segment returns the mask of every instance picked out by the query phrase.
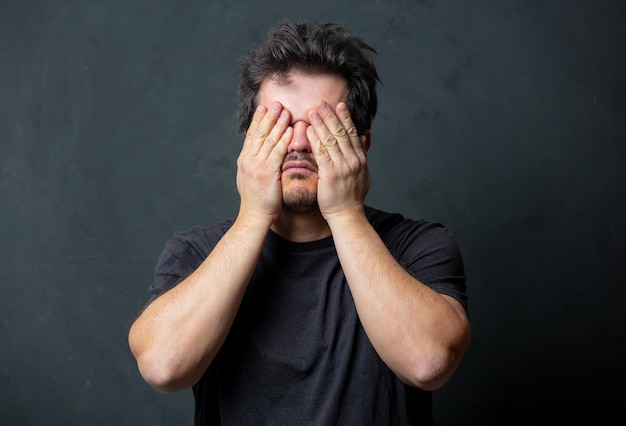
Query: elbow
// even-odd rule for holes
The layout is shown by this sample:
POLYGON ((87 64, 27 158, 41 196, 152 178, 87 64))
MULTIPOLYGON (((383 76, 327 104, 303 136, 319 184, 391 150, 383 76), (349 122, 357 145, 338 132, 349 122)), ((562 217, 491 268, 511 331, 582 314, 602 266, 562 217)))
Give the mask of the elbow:
POLYGON ((428 391, 434 391, 439 389, 445 385, 455 372, 469 344, 469 328, 464 337, 455 345, 439 347, 432 347, 429 351, 416 354, 408 364, 407 370, 403 376, 400 376, 401 380, 410 386, 419 388, 428 391))
POLYGON ((181 369, 167 356, 152 348, 140 346, 136 341, 132 340, 132 333, 129 337, 129 343, 131 351, 136 360, 138 369, 141 376, 147 384, 160 393, 169 394, 189 387, 180 373, 181 369))
POLYGON ((189 387, 182 384, 180 379, 162 362, 156 362, 145 359, 146 357, 141 357, 137 359, 138 369, 142 377, 152 388, 161 393, 170 394, 189 387))
POLYGON ((412 366, 408 368, 404 375, 400 377, 403 382, 409 386, 419 388, 426 391, 434 391, 440 388, 449 380, 459 363, 455 363, 451 357, 443 356, 423 356, 415 359, 412 366))

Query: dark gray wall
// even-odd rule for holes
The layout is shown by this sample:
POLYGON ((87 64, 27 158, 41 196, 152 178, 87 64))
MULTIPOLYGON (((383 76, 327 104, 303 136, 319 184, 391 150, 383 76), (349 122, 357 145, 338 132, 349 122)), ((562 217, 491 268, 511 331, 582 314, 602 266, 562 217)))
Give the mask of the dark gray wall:
POLYGON ((189 391, 166 397, 153 391, 141 380, 127 346, 127 329, 146 297, 153 266, 165 240, 176 230, 236 213, 235 161, 242 139, 233 121, 239 56, 282 17, 343 21, 376 47, 383 82, 370 159, 374 182, 367 203, 414 217, 442 221, 456 235, 466 259, 474 339, 457 375, 435 395, 435 415, 439 425, 539 424, 560 421, 618 418, 625 395, 626 323, 626 104, 625 3, 621 1, 404 0, 287 2, 270 6, 253 1, 135 0, 66 1, 0 0, 0 425, 190 425, 193 405, 189 391))

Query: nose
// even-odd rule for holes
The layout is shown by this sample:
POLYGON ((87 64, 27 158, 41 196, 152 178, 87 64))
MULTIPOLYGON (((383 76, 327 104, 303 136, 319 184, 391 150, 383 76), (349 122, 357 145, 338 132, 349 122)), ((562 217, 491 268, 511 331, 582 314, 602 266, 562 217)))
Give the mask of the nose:
POLYGON ((311 147, 306 133, 308 128, 309 124, 303 121, 297 121, 292 124, 294 130, 292 138, 288 146, 288 153, 293 151, 300 152, 311 152, 311 147))

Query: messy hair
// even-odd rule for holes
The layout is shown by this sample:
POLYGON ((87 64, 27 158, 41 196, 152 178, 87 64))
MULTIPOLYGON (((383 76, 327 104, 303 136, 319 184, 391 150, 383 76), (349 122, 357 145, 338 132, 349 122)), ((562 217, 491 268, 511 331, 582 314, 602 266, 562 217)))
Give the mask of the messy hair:
POLYGON ((287 79, 291 71, 298 71, 310 74, 336 74, 347 80, 348 92, 346 101, 359 135, 370 129, 377 110, 376 84, 380 81, 373 59, 376 51, 361 39, 355 36, 343 25, 336 23, 313 23, 284 20, 277 26, 271 29, 266 41, 241 59, 242 67, 239 86, 237 115, 239 130, 245 131, 249 126, 258 103, 258 93, 262 83, 269 78, 287 79))

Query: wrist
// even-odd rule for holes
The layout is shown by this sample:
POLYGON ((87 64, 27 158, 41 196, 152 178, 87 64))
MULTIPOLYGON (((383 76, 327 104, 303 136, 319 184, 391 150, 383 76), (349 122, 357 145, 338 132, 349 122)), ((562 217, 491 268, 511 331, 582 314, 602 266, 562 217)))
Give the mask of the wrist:
POLYGON ((369 223, 362 205, 361 206, 348 209, 344 209, 336 212, 324 214, 324 218, 330 227, 333 234, 335 234, 335 230, 343 230, 346 228, 357 227, 361 227, 369 223))

